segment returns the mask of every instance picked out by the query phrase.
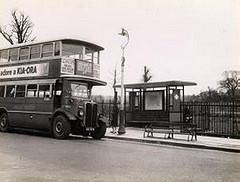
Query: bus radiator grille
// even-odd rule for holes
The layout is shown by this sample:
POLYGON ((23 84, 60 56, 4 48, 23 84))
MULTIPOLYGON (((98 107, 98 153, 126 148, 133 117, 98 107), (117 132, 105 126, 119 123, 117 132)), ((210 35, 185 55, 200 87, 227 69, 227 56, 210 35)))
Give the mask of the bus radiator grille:
POLYGON ((92 127, 96 127, 97 119, 97 104, 95 103, 86 103, 86 126, 87 128, 92 127))

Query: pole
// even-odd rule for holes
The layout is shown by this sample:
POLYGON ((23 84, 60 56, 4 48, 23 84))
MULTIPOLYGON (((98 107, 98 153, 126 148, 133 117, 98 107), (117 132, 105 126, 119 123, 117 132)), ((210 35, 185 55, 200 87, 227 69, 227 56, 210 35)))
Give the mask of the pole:
POLYGON ((125 119, 124 115, 125 117, 124 110, 124 65, 125 59, 124 54, 124 50, 123 48, 123 53, 121 67, 121 98, 120 113, 120 120, 118 134, 124 134, 126 133, 125 128, 125 119))
POLYGON ((124 36, 126 36, 127 40, 121 45, 122 52, 121 67, 121 97, 120 114, 120 120, 118 132, 119 135, 124 134, 126 133, 125 128, 125 121, 124 104, 124 93, 125 95, 124 90, 124 65, 125 61, 124 52, 125 48, 127 45, 129 41, 129 35, 128 31, 122 28, 122 32, 120 33, 119 34, 119 35, 124 36))

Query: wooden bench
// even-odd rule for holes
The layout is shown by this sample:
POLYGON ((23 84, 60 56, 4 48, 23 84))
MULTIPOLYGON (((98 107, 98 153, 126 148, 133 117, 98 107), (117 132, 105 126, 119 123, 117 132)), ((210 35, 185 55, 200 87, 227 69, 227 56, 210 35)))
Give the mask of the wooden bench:
POLYGON ((196 141, 197 139, 197 125, 192 123, 173 122, 166 122, 148 121, 150 122, 145 122, 145 125, 143 137, 145 138, 146 136, 149 137, 153 137, 153 133, 163 133, 165 139, 168 138, 174 138, 174 134, 186 134, 188 135, 188 139, 187 139, 189 142, 189 136, 191 136, 191 140, 192 142, 194 137, 196 141))

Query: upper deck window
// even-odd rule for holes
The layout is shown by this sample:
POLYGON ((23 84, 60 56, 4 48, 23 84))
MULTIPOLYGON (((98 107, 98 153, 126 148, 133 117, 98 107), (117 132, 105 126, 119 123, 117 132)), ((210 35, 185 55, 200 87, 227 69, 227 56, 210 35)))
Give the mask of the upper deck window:
POLYGON ((10 52, 9 57, 10 61, 14 61, 18 60, 18 48, 17 48, 10 49, 10 52))
POLYGON ((47 44, 43 44, 42 51, 42 57, 46 57, 53 56, 53 43, 45 43, 47 44))
POLYGON ((94 53, 91 49, 87 48, 85 50, 85 54, 83 58, 83 60, 86 60, 90 62, 93 60, 93 53, 94 53))
POLYGON ((38 58, 40 58, 40 45, 33 45, 31 48, 30 55, 31 59, 38 58))
POLYGON ((55 45, 54 54, 55 56, 59 56, 60 54, 60 42, 56 42, 55 45))
POLYGON ((8 50, 4 50, 0 51, 0 63, 7 62, 8 62, 8 50))
POLYGON ((29 47, 22 47, 24 48, 20 48, 20 60, 25 60, 29 58, 29 47))
POLYGON ((71 57, 77 59, 81 59, 83 52, 83 46, 79 45, 69 44, 63 44, 62 52, 63 56, 66 56, 71 57))
POLYGON ((92 49, 91 48, 80 45, 71 44, 63 43, 62 54, 63 56, 67 56, 73 58, 82 60, 90 62, 99 63, 99 52, 92 49))
POLYGON ((99 64, 99 52, 94 52, 93 55, 93 62, 99 64))

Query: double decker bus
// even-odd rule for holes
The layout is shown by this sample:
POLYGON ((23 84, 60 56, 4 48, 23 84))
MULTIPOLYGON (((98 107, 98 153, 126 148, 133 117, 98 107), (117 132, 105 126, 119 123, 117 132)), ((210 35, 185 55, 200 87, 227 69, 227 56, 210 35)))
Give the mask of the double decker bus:
POLYGON ((87 136, 91 136, 95 139, 100 139, 105 135, 106 129, 106 123, 101 113, 98 113, 97 104, 91 100, 91 91, 93 86, 103 86, 107 83, 100 80, 100 53, 104 48, 92 43, 80 40, 67 38, 41 42, 34 42, 15 45, 4 49, 0 49, 0 131, 5 132, 12 128, 18 128, 43 131, 51 133, 55 138, 62 139, 66 138, 70 133, 87 136))

